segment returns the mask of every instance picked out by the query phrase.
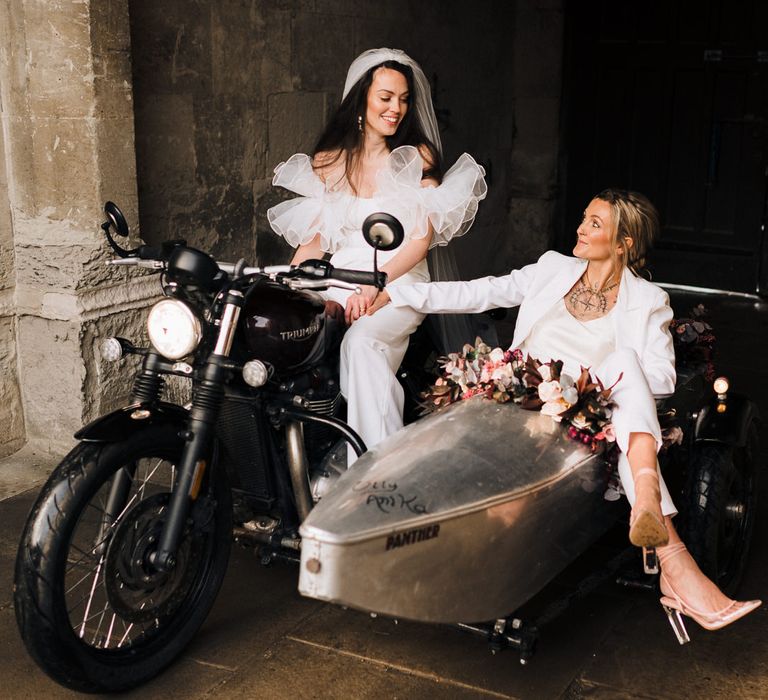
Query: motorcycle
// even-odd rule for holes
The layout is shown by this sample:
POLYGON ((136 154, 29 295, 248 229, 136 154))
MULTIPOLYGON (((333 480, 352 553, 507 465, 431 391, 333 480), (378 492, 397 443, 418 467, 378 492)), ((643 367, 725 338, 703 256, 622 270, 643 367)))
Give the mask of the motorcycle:
MULTIPOLYGON (((299 591, 308 596, 380 614, 436 623, 450 623, 485 636, 494 647, 514 646, 525 663, 534 650, 537 627, 511 614, 626 514, 626 505, 603 501, 608 470, 602 457, 564 435, 548 417, 485 401, 462 401, 408 426, 370 450, 342 419, 343 407, 335 368, 344 315, 314 292, 333 286, 384 285, 387 278, 377 270, 375 251, 393 249, 404 239, 399 221, 383 213, 366 218, 362 233, 375 250, 373 272, 337 269, 322 261, 260 268, 220 262, 180 241, 126 251, 111 234, 129 235, 126 221, 115 204, 107 203, 104 233, 119 258, 111 263, 159 270, 164 297, 149 312, 147 326, 151 347, 141 348, 122 338, 106 339, 102 352, 108 360, 137 354, 143 358, 128 405, 85 426, 74 435, 79 442, 52 473, 33 506, 21 538, 16 566, 14 600, 18 626, 29 653, 41 668, 60 684, 89 693, 133 688, 158 674, 182 652, 210 612, 225 573, 232 541, 255 548, 265 563, 277 557, 299 563, 299 591), (168 376, 185 377, 191 384, 191 402, 184 407, 161 399, 168 376), (360 456, 352 469, 344 469, 347 444, 360 456)), ((735 581, 746 556, 752 522, 757 452, 754 406, 734 393, 712 402, 698 374, 659 413, 686 421, 687 441, 670 452, 687 489, 728 476, 710 502, 699 491, 688 516, 723 540, 712 562, 735 581)), ((701 540, 704 555, 713 543, 701 540)))
MULTIPOLYGON (((339 344, 345 327, 342 308, 312 292, 334 286, 355 290, 359 284, 385 285, 387 276, 374 268, 373 272, 338 269, 319 259, 298 266, 247 267, 243 260, 235 264, 217 263, 210 256, 179 241, 125 250, 112 235, 128 236, 128 225, 118 207, 109 201, 103 230, 118 259, 109 262, 160 271, 164 298, 153 306, 146 321, 151 347, 141 348, 122 338, 108 338, 101 349, 105 359, 118 360, 131 354, 143 357, 128 406, 91 422, 75 434, 79 443, 55 469, 32 509, 21 541, 15 576, 15 601, 18 625, 30 654, 49 675, 66 686, 84 691, 117 690, 137 685, 156 674, 182 650, 210 611, 226 571, 234 524, 236 537, 293 560, 300 548, 298 526, 344 468, 348 442, 359 456, 367 449, 358 435, 340 418, 342 403, 336 368, 339 344), (192 385, 192 403, 184 407, 161 399, 168 376, 188 377, 192 385)), ((403 240, 400 222, 385 214, 366 218, 364 233, 376 251, 393 249, 403 240)))

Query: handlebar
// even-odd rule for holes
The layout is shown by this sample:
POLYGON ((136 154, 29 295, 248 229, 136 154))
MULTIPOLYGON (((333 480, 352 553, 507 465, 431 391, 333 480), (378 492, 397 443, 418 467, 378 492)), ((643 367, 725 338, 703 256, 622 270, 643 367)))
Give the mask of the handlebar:
MULTIPOLYGON (((325 260, 308 260, 298 265, 277 265, 258 267, 245 266, 240 263, 216 262, 220 270, 230 275, 235 274, 239 277, 243 277, 260 274, 285 284, 294 289, 320 289, 332 286, 359 291, 357 285, 368 285, 377 286, 382 290, 386 284, 387 273, 335 268, 325 260)), ((142 245, 137 251, 137 256, 109 260, 106 264, 116 266, 134 266, 156 270, 166 269, 167 263, 162 250, 142 245)))

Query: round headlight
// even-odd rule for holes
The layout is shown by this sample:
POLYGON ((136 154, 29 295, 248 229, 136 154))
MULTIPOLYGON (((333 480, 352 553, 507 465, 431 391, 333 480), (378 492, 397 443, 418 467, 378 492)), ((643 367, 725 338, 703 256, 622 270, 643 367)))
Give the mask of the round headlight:
POLYGON ((201 324, 199 320, 187 305, 177 300, 166 299, 157 303, 150 312, 147 323, 148 333, 151 343, 160 354, 169 359, 175 360, 187 356, 198 346, 202 336, 201 324))

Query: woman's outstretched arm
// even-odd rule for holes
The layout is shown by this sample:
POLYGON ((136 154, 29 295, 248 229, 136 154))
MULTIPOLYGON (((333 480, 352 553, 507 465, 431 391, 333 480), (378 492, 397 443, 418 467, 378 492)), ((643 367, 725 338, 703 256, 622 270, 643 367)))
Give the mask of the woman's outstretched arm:
POLYGON ((477 313, 493 308, 506 308, 520 305, 529 288, 535 272, 536 264, 532 264, 500 277, 491 276, 466 282, 445 282, 425 283, 389 286, 376 302, 372 310, 374 312, 390 300, 394 306, 409 306, 423 313, 477 313))

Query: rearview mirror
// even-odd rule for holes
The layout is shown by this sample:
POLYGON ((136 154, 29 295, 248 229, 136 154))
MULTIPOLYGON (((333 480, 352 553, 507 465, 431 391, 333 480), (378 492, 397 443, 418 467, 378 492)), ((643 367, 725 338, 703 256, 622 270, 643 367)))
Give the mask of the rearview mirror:
POLYGON ((104 209, 109 221, 104 224, 111 226, 117 234, 123 237, 127 237, 129 234, 129 229, 125 217, 117 205, 111 201, 106 201, 104 209))
POLYGON ((388 251, 396 248, 401 245, 404 239, 404 231, 402 225, 397 218, 389 214, 381 212, 370 214, 364 221, 362 227, 362 232, 365 239, 370 245, 378 250, 388 251))

